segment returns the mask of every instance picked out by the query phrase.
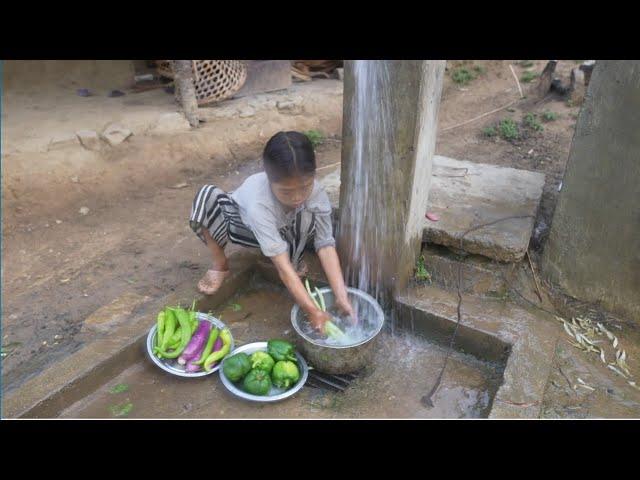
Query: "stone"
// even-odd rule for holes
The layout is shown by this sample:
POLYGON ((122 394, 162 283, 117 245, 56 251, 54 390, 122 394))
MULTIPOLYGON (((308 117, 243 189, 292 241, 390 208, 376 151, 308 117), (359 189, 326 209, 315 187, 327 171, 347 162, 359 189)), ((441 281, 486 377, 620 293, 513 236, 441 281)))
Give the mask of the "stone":
POLYGON ((62 149, 70 147, 77 146, 78 142, 78 139, 75 134, 68 134, 59 134, 52 137, 49 143, 48 147, 48 151, 62 149))
POLYGON ((155 124, 150 130, 150 134, 169 134, 188 131, 192 128, 186 118, 180 112, 174 112, 170 113, 166 113, 159 116, 155 124))
POLYGON ((245 118, 252 117, 256 114, 256 110, 249 106, 244 108, 243 107, 240 111, 240 115, 239 113, 240 118, 245 118))
POLYGON ((84 206, 80 208, 79 213, 82 215, 87 215, 89 213, 90 209, 88 207, 84 206))
POLYGON ((292 97, 284 100, 278 101, 276 105, 279 112, 285 114, 293 115, 297 115, 303 113, 304 109, 302 105, 302 97, 292 97))
MULTIPOLYGON (((433 160, 432 177, 428 202, 423 214, 424 222, 423 241, 459 249, 461 234, 469 228, 506 217, 531 215, 531 217, 506 220, 467 234, 462 242, 463 250, 504 262, 516 262, 524 257, 533 231, 534 221, 542 193, 545 177, 541 173, 457 160, 435 155, 433 160), (439 222, 430 222, 424 216, 428 212, 439 216, 439 222)), ((320 180, 333 206, 337 210, 340 194, 340 165, 320 180)))
POLYGON ((122 143, 129 137, 134 134, 130 130, 118 124, 109 124, 104 130, 101 135, 101 139, 102 138, 113 147, 114 147, 122 143))
POLYGON ((126 293, 113 301, 109 304, 102 307, 89 316, 84 322, 81 330, 84 332, 90 331, 98 333, 108 333, 131 317, 133 310, 150 298, 133 293, 126 293))
POLYGON ((473 227, 508 217, 529 217, 507 219, 466 234, 462 242, 462 250, 505 262, 516 262, 521 260, 527 251, 543 189, 545 178, 541 173, 456 160, 435 155, 433 164, 431 191, 428 202, 428 210, 439 215, 441 220, 436 223, 425 221, 424 241, 460 249, 460 238, 464 232, 473 227))
POLYGON ((96 131, 90 130, 80 130, 76 132, 76 135, 83 147, 89 150, 96 151, 101 148, 101 141, 96 131))

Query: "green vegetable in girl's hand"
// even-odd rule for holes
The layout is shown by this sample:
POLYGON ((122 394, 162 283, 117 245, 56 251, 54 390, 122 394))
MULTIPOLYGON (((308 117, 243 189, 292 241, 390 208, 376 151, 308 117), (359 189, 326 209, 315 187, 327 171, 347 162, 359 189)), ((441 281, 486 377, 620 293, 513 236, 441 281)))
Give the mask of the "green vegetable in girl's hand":
POLYGON ((250 358, 247 354, 240 352, 226 359, 223 364, 223 372, 226 377, 233 382, 241 380, 251 369, 251 363, 250 358))
POLYGON ((270 373, 275 363, 274 359, 267 353, 263 351, 257 351, 252 354, 250 358, 251 362, 251 368, 267 371, 265 372, 270 373))
POLYGON ((300 374, 297 365, 290 361, 279 361, 273 366, 272 374, 273 384, 277 387, 287 389, 296 384, 300 378, 300 374))
POLYGON ((345 341, 347 337, 342 330, 338 327, 331 321, 326 321, 324 327, 324 332, 327 336, 332 338, 338 341, 345 341))
POLYGON ((268 372, 258 369, 254 369, 249 372, 244 379, 243 385, 246 392, 251 394, 260 396, 267 395, 271 387, 271 379, 268 372))
POLYGON ((284 340, 278 339, 272 339, 268 341, 268 354, 276 361, 283 361, 288 360, 292 361, 297 362, 297 358, 295 354, 295 350, 294 346, 290 343, 284 340))

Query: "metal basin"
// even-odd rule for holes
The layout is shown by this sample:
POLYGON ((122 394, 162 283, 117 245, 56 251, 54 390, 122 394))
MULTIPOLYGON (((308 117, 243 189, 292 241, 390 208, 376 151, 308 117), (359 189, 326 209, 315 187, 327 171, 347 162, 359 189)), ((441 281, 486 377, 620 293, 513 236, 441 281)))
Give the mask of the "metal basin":
MULTIPOLYGON (((294 305, 291 312, 291 322, 299 338, 298 344, 305 357, 316 370, 330 374, 346 374, 360 370, 370 363, 375 347, 376 340, 384 324, 384 314, 381 308, 374 298, 362 291, 352 288, 347 288, 349 299, 357 313, 359 321, 363 323, 364 330, 370 333, 360 342, 347 345, 328 345, 319 340, 314 339, 305 333, 301 326, 302 322, 306 322, 305 315, 298 305, 294 305)), ((325 300, 327 310, 331 309, 335 300, 334 296, 330 288, 319 289, 325 300)))

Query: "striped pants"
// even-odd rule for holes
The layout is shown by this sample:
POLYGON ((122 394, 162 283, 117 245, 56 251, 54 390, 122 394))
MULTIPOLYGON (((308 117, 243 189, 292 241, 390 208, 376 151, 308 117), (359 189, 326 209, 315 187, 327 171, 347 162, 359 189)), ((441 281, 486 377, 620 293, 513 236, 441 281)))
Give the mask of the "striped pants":
MULTIPOLYGON (((210 235, 221 248, 225 247, 228 241, 247 247, 259 248, 260 246, 252 230, 242 222, 237 204, 225 191, 212 185, 205 185, 198 192, 193 201, 189 223, 191 228, 202 241, 206 243, 202 228, 206 228, 210 235)), ((304 220, 302 211, 293 217, 291 224, 280 229, 281 236, 289 245, 289 256, 295 268, 303 258, 306 247, 311 244, 315 233, 315 215, 306 213, 310 217, 304 220)))

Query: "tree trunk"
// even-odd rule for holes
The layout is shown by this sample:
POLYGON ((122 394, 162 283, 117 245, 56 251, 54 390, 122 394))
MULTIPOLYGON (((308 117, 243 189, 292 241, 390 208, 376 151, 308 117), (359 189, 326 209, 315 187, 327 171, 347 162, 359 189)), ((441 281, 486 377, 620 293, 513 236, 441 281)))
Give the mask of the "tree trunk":
POLYGON ((193 77, 192 60, 173 60, 173 66, 176 98, 181 105, 184 113, 191 126, 194 128, 199 125, 198 108, 193 77))

